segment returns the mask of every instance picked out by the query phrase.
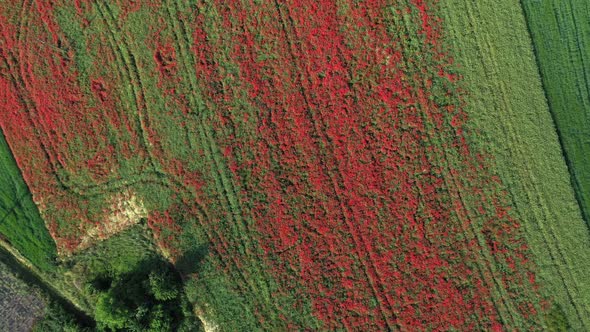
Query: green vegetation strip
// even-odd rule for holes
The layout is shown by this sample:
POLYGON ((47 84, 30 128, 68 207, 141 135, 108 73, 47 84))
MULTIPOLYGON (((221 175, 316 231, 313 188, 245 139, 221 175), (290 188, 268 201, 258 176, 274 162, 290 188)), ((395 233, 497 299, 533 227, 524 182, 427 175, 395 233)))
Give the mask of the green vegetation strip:
POLYGON ((38 268, 45 271, 54 270, 54 263, 57 253, 55 244, 48 231, 31 196, 30 192, 24 181, 7 143, 1 131, 0 133, 0 235, 38 268))
POLYGON ((590 226, 590 34, 590 2, 575 0, 551 0, 541 1, 521 0, 534 46, 549 105, 555 121, 569 168, 574 188, 586 222, 590 226))
MULTIPOLYGON (((492 171, 498 175, 508 191, 513 206, 512 215, 520 221, 531 250, 533 259, 538 266, 537 277, 541 285, 541 291, 557 308, 561 307, 573 330, 590 330, 590 289, 582 283, 590 273, 590 237, 574 195, 556 131, 544 95, 523 13, 518 0, 511 0, 500 2, 475 2, 467 0, 442 0, 440 4, 447 44, 459 66, 465 91, 466 110, 470 117, 470 140, 473 146, 493 157, 494 161, 492 171)), ((547 326, 554 326, 557 315, 549 314, 546 321, 547 326)))

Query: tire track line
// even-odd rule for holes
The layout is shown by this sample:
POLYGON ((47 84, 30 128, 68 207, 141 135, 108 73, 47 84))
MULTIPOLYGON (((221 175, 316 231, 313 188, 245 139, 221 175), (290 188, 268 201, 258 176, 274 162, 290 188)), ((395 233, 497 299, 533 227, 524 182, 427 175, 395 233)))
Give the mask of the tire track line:
MULTIPOLYGON (((241 216, 242 208, 237 197, 235 186, 231 180, 225 175, 228 171, 227 165, 220 158, 221 153, 217 144, 213 137, 212 128, 201 122, 209 116, 205 112, 206 105, 203 101, 198 99, 191 93, 188 98, 190 108, 197 113, 195 114, 198 118, 195 124, 200 140, 204 146, 205 155, 208 162, 211 166, 213 173, 218 175, 213 177, 217 189, 219 200, 226 208, 230 213, 232 221, 231 226, 235 226, 238 231, 234 233, 250 234, 253 232, 241 216)), ((176 42, 180 51, 183 60, 181 65, 185 68, 184 72, 188 73, 187 77, 192 90, 196 94, 201 92, 196 79, 196 72, 189 65, 189 63, 195 63, 193 57, 189 51, 184 47, 184 43, 190 45, 188 29, 182 20, 177 20, 169 9, 173 6, 177 12, 181 9, 178 3, 175 2, 166 8, 169 16, 172 23, 176 42)), ((272 303, 276 306, 271 296, 268 283, 266 282, 267 278, 256 278, 254 283, 245 283, 262 295, 267 303, 272 303)), ((250 249, 255 249, 258 247, 253 244, 248 236, 238 237, 246 255, 251 256, 250 249)), ((258 257, 251 257, 251 261, 255 271, 253 271, 255 275, 266 274, 265 270, 261 267, 258 257)), ((239 265, 236 265, 236 272, 242 275, 239 265)), ((243 279, 247 279, 244 275, 243 279)))
MULTIPOLYGON (((542 209, 540 214, 536 209, 532 209, 537 225, 541 231, 548 246, 551 259, 563 261, 564 259, 562 251, 554 241, 558 242, 555 234, 550 226, 551 231, 548 232, 542 220, 550 220, 551 213, 548 210, 545 201, 537 187, 530 188, 526 183, 535 183, 534 178, 529 168, 525 169, 523 174, 527 179, 523 189, 527 196, 529 202, 538 202, 542 209), (556 245, 558 248, 551 248, 556 245), (548 238, 551 237, 553 241, 548 238)), ((512 143, 512 145, 518 154, 526 155, 521 148, 523 145, 517 133, 511 125, 510 121, 504 121, 502 128, 512 143)), ((561 271, 562 264, 558 264, 557 270, 562 281, 566 285, 567 295, 575 309, 579 319, 585 327, 586 325, 580 311, 573 298, 567 279, 567 272, 561 271)), ((504 117, 508 114, 515 112, 506 97, 507 86, 501 80, 498 84, 502 92, 502 106, 496 104, 496 109, 501 110, 505 110, 504 117)), ((486 39, 485 44, 488 51, 484 51, 480 38, 476 38, 476 43, 480 54, 493 53, 492 46, 490 42, 486 39)), ((497 64, 494 60, 491 64, 493 70, 486 70, 486 75, 493 78, 499 71, 497 64)), ((476 24, 472 14, 470 17, 471 25, 475 31, 476 24)), ((481 34, 475 32, 474 36, 480 36, 481 34)), ((469 2, 465 0, 465 4, 469 7, 469 2)), ((514 200, 515 206, 519 205, 514 200)), ((485 64, 482 68, 488 68, 485 64)), ((578 283, 573 279, 574 284, 578 283)))
MULTIPOLYGON (((334 174, 326 169, 325 165, 322 166, 332 182, 332 187, 340 206, 340 209, 343 215, 345 223, 355 243, 355 249, 360 263, 364 269, 365 275, 371 287, 374 297, 378 299, 379 309, 384 320, 390 330, 402 329, 396 321, 396 312, 393 307, 388 298, 383 299, 382 294, 386 293, 383 287, 383 283, 374 264, 374 260, 373 253, 367 250, 366 240, 363 235, 357 232, 350 215, 352 212, 350 208, 344 205, 341 191, 339 188, 344 185, 341 172, 334 174), (361 257, 369 256, 369 264, 365 263, 361 257), (372 275, 376 276, 378 280, 374 281, 372 275), (366 255, 362 252, 360 248, 364 248, 366 255), (385 310, 382 306, 386 306, 385 310)), ((304 72, 300 70, 300 77, 296 79, 302 83, 300 88, 306 105, 313 119, 314 129, 324 142, 325 146, 319 148, 326 157, 332 160, 337 159, 328 151, 330 144, 325 132, 319 127, 319 123, 325 126, 319 114, 320 120, 314 110, 309 100, 308 94, 303 84, 303 80, 304 72)), ((289 19, 289 24, 294 32, 296 37, 299 38, 293 21, 289 14, 284 14, 278 1, 274 0, 275 7, 285 35, 285 38, 289 47, 289 54, 294 64, 300 68, 302 67, 294 53, 294 43, 289 36, 285 16, 289 19)), ((307 73, 307 78, 309 81, 309 73, 307 73)))
MULTIPOLYGON (((475 262, 478 271, 483 280, 486 280, 485 275, 482 269, 479 258, 475 262)), ((493 307, 499 312, 497 300, 493 297, 492 302, 493 307)), ((353 75, 350 68, 348 72, 348 79, 352 81, 353 75)), ((358 97, 358 90, 354 84, 352 88, 354 92, 358 97)), ((404 24, 403 28, 408 35, 412 35, 411 34, 404 24)), ((446 205, 442 203, 441 199, 437 197, 436 200, 442 206, 446 205)), ((469 230, 464 227, 462 227, 466 235, 469 235, 469 230)), ((482 312, 486 311, 482 304, 481 308, 482 312)), ((465 238, 465 243, 469 244, 469 240, 465 238)), ((423 118, 426 124, 428 119, 424 117, 423 118)), ((432 160, 432 156, 428 155, 427 158, 432 160)), ((407 65, 407 61, 403 60, 405 65, 407 65)), ((448 188, 449 186, 448 181, 446 184, 448 188)), ((446 165, 447 171, 448 173, 448 165, 446 165)), ((437 165, 436 161, 435 163, 432 165, 437 165)), ((417 99, 417 96, 412 96, 417 99)), ((477 319, 481 322, 481 319, 477 319)), ((501 317, 502 321, 504 319, 501 317)), ((343 6, 346 8, 346 5, 343 6)), ((465 205, 465 203, 462 204, 465 205)), ((470 235, 473 236, 473 234, 470 235)))

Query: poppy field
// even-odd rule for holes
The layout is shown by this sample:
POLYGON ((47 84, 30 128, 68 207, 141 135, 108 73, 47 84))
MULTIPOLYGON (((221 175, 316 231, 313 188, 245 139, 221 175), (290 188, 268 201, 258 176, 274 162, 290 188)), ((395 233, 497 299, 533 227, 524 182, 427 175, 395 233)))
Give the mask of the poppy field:
POLYGON ((404 331, 585 329, 589 327, 590 293, 582 282, 590 268, 590 235, 570 180, 571 162, 566 162, 547 100, 527 22, 519 0, 497 3, 460 0, 192 0, 100 1, 29 0, 21 2, 3 1, 0 10, 0 126, 7 142, 6 156, 15 160, 41 216, 34 227, 46 226, 57 248, 56 266, 97 249, 103 241, 141 224, 158 248, 153 250, 175 266, 185 294, 206 331, 303 330, 404 331))

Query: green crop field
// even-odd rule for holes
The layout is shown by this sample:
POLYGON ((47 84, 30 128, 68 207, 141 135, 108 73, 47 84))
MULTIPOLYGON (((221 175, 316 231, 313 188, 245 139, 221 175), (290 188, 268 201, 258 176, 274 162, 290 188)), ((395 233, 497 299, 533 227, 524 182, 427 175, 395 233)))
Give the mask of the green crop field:
POLYGON ((590 326, 590 289, 583 283, 590 274, 590 237, 574 196, 554 125, 544 95, 523 13, 517 0, 497 2, 476 2, 465 0, 444 0, 441 4, 448 43, 463 76, 463 87, 466 91, 466 110, 471 117, 470 134, 471 140, 495 159, 495 171, 505 185, 513 207, 512 213, 522 224, 538 270, 538 277, 544 286, 542 293, 564 310, 571 326, 576 330, 587 330, 590 326))
POLYGON ((7 241, 17 249, 37 267, 43 270, 51 270, 56 256, 56 248, 54 242, 46 228, 43 220, 40 216, 37 207, 33 201, 29 190, 22 177, 3 135, 0 132, 0 233, 3 237, 7 241))
POLYGON ((550 108, 559 133, 574 187, 586 222, 590 223, 590 31, 590 2, 575 0, 556 0, 538 1, 522 0, 529 28, 534 44, 539 67, 550 108))

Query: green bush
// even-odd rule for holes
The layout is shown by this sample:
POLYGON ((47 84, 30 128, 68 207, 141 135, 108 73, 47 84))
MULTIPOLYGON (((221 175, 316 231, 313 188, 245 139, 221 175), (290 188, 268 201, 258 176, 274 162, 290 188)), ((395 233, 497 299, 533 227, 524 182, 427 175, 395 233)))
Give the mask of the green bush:
POLYGON ((180 278, 171 265, 165 262, 152 259, 141 263, 133 272, 124 274, 101 276, 99 284, 106 287, 94 288, 98 294, 98 299, 95 311, 95 318, 99 330, 114 331, 178 331, 182 325, 184 331, 189 326, 194 326, 193 330, 197 329, 198 323, 190 313, 189 304, 182 296, 180 278), (113 278, 108 282, 104 282, 108 278, 113 278))
POLYGON ((60 305, 53 301, 49 301, 46 311, 45 316, 33 326, 32 332, 75 332, 88 331, 88 328, 82 327, 73 315, 67 311, 60 305))

